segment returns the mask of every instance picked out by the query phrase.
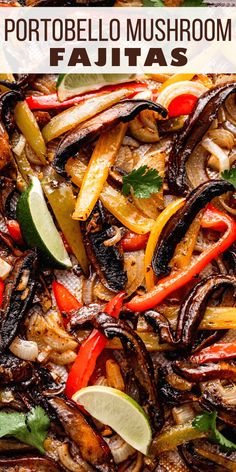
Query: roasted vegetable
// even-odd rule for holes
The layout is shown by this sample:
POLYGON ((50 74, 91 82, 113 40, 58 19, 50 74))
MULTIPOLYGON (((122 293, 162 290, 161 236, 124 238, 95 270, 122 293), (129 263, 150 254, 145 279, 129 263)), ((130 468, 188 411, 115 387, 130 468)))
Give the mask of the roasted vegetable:
POLYGON ((30 145, 33 150, 38 157, 42 165, 46 165, 46 148, 44 140, 34 115, 30 109, 25 101, 22 101, 17 104, 15 108, 15 120, 18 127, 21 131, 30 145))
POLYGON ((235 277, 221 275, 217 276, 211 276, 207 279, 204 279, 196 285, 184 302, 179 313, 176 334, 176 339, 180 340, 181 346, 190 347, 196 334, 196 331, 204 315, 209 298, 215 290, 228 287, 236 290, 236 282, 235 277))
POLYGON ((12 383, 23 382, 21 381, 29 380, 32 376, 33 368, 31 363, 20 359, 9 354, 1 354, 0 359, 0 386, 6 386, 12 383))
POLYGON ((19 470, 24 470, 24 472, 31 472, 34 470, 40 472, 62 472, 64 469, 58 464, 57 464, 51 459, 40 456, 32 455, 26 455, 22 457, 21 455, 13 457, 6 456, 4 457, 0 456, 0 470, 7 472, 16 472, 19 470))
MULTIPOLYGON (((112 214, 125 226, 131 231, 135 232, 138 234, 144 234, 148 233, 154 224, 154 220, 145 216, 136 208, 134 204, 129 201, 129 198, 127 198, 106 182, 100 195, 100 199, 106 209, 112 214)), ((81 186, 86 170, 86 166, 77 158, 70 158, 66 165, 66 171, 69 175, 73 183, 79 187, 81 186)))
POLYGON ((207 264, 217 257, 231 246, 231 244, 235 241, 236 223, 232 218, 216 209, 212 206, 206 210, 207 218, 205 221, 205 213, 201 224, 204 227, 215 229, 221 231, 227 228, 225 232, 218 241, 210 245, 210 247, 205 250, 188 266, 185 269, 176 271, 165 278, 159 281, 153 289, 141 296, 137 296, 126 304, 126 307, 134 311, 144 311, 159 304, 167 297, 176 290, 182 287, 189 282, 205 268, 207 264))
POLYGON ((181 208, 172 216, 164 227, 158 240, 152 260, 152 267, 154 272, 157 277, 167 276, 170 271, 168 264, 172 257, 176 246, 184 236, 187 230, 201 209, 205 207, 213 198, 233 189, 233 186, 227 182, 220 180, 213 180, 201 185, 191 192, 182 208, 181 208))
POLYGON ((84 177, 82 183, 78 198, 77 199, 73 215, 73 219, 78 220, 86 220, 91 213, 99 197, 108 176, 109 169, 113 163, 116 157, 123 140, 125 133, 127 129, 127 125, 121 123, 111 130, 103 133, 98 140, 92 155, 84 177))
MULTIPOLYGON (((194 445, 191 441, 190 443, 184 444, 181 446, 179 448, 180 453, 188 467, 192 469, 189 469, 196 472, 202 471, 211 472, 225 472, 230 469, 221 466, 221 465, 217 464, 217 463, 205 458, 199 454, 197 452, 194 447, 194 445)), ((217 461, 217 457, 216 455, 216 459, 217 461)))
POLYGON ((17 333, 23 320, 31 306, 36 287, 37 254, 35 250, 26 252, 23 256, 18 258, 16 262, 11 275, 6 284, 5 289, 2 310, 3 315, 0 324, 0 352, 3 352, 9 345, 17 333))
MULTIPOLYGON (((90 379, 95 369, 98 357, 99 357, 107 345, 107 341, 104 335, 97 330, 93 330, 89 336, 85 339, 81 345, 75 361, 68 375, 66 386, 66 395, 70 398, 80 389, 87 386, 90 379)), ((108 302, 104 310, 108 314, 113 317, 118 318, 120 313, 123 299, 125 292, 120 292, 108 302)))
POLYGON ((189 381, 194 382, 203 382, 214 379, 229 379, 236 382, 236 367, 232 364, 224 362, 220 362, 216 364, 210 363, 200 366, 190 363, 182 361, 176 361, 173 366, 177 373, 181 375, 189 381))
POLYGON ((120 320, 115 319, 105 313, 97 313, 95 309, 89 311, 81 309, 81 316, 76 316, 76 324, 81 325, 89 321, 109 339, 117 337, 120 339, 129 365, 141 388, 143 401, 143 405, 151 418, 154 429, 160 429, 163 423, 162 410, 157 397, 157 390, 154 379, 154 373, 152 361, 145 347, 145 345, 138 335, 130 328, 128 324, 120 320))
POLYGON ((100 135, 101 132, 121 122, 128 122, 140 112, 145 109, 152 110, 158 112, 161 116, 166 117, 168 112, 162 107, 150 101, 142 100, 123 100, 123 101, 102 112, 102 113, 81 124, 73 131, 66 136, 61 142, 57 150, 53 164, 58 173, 64 172, 65 165, 69 157, 75 155, 83 144, 93 140, 100 135))
POLYGON ((198 100, 197 104, 185 124, 184 128, 176 139, 174 143, 170 154, 168 166, 168 182, 170 191, 177 195, 185 193, 188 187, 186 180, 186 170, 185 165, 191 154, 206 132, 217 115, 219 108, 232 93, 236 92, 236 82, 226 82, 228 83, 221 84, 203 94, 198 100))
POLYGON ((127 277, 123 267, 123 257, 116 246, 107 246, 103 244, 110 236, 110 226, 106 219, 104 211, 101 203, 98 203, 95 207, 91 215, 84 225, 84 241, 88 257, 105 285, 113 291, 120 291, 124 289, 127 281, 127 277))
POLYGON ((111 454, 109 448, 90 420, 79 410, 73 402, 63 400, 62 398, 53 398, 48 400, 50 404, 54 409, 57 415, 59 420, 63 426, 67 435, 78 446, 82 458, 101 472, 115 472, 116 468, 111 454))

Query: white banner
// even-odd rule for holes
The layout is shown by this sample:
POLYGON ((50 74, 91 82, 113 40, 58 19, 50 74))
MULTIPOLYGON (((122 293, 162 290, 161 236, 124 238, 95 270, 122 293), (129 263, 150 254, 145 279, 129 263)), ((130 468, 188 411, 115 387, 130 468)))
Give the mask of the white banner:
POLYGON ((231 73, 236 71, 236 8, 201 8, 196 8, 0 8, 0 71, 18 73, 60 73, 65 72, 88 73, 147 73, 192 72, 211 73, 216 72, 231 73))

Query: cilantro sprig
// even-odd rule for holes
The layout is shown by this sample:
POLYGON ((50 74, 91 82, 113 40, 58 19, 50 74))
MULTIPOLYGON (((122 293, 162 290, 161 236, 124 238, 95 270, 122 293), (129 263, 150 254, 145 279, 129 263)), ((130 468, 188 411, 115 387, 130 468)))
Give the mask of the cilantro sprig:
POLYGON ((236 190, 236 168, 231 168, 233 169, 223 171, 221 174, 221 177, 225 180, 226 180, 232 184, 235 188, 236 190))
POLYGON ((132 191, 136 197, 141 198, 149 198, 152 193, 157 193, 161 189, 162 183, 162 179, 159 174, 157 170, 153 168, 148 168, 147 164, 133 170, 127 175, 123 176, 123 180, 122 193, 127 196, 132 191))
POLYGON ((218 412, 215 411, 211 412, 205 412, 195 417, 194 421, 193 421, 192 425, 200 431, 203 432, 208 432, 209 434, 209 439, 213 440, 215 442, 220 445, 221 448, 226 451, 232 451, 236 450, 236 444, 235 444, 226 438, 217 428, 216 421, 217 417, 217 413, 218 412))
POLYGON ((50 424, 49 418, 43 408, 38 406, 33 408, 26 414, 17 412, 15 413, 0 412, 0 438, 7 435, 12 436, 24 443, 28 444, 37 448, 41 453, 45 452, 43 444, 47 434, 50 424))

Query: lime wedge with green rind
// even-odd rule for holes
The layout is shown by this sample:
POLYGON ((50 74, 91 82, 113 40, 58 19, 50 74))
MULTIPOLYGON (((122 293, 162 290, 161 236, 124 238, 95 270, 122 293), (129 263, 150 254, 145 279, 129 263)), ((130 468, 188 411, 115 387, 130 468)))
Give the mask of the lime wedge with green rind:
POLYGON ((37 247, 42 256, 44 264, 52 266, 56 268, 71 268, 72 266, 70 259, 62 240, 49 211, 45 200, 40 182, 37 177, 32 177, 32 181, 26 191, 22 193, 18 201, 16 212, 18 221, 20 225, 23 237, 29 247, 37 247))
POLYGON ((135 74, 70 74, 61 74, 58 79, 57 84, 57 89, 58 99, 61 101, 92 91, 98 90, 105 86, 120 84, 128 82, 134 81, 136 77, 135 74))
POLYGON ((72 398, 75 402, 84 407, 85 410, 94 418, 104 424, 109 426, 129 444, 134 448, 147 456, 152 437, 152 432, 148 417, 143 409, 136 401, 126 394, 116 389, 105 386, 97 385, 83 388, 74 394, 72 398))

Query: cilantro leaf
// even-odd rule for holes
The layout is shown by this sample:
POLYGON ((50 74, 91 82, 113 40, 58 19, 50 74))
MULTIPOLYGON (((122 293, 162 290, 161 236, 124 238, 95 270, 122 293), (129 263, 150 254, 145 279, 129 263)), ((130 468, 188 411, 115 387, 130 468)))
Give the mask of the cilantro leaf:
POLYGON ((164 5, 163 1, 161 0, 143 0, 143 6, 146 7, 163 7, 164 5))
POLYGON ((233 169, 223 171, 221 174, 221 177, 225 180, 229 181, 235 188, 236 190, 236 168, 231 168, 233 169))
POLYGON ((27 414, 19 413, 12 413, 0 412, 0 438, 7 435, 13 436, 23 442, 30 445, 35 447, 42 453, 44 453, 44 449, 43 444, 47 434, 50 424, 49 418, 46 413, 41 407, 38 406, 34 408, 27 414))
POLYGON ((203 6, 202 7, 206 6, 203 2, 203 0, 184 0, 183 4, 180 6, 185 7, 199 7, 203 6))
POLYGON ((210 412, 212 413, 205 412, 195 417, 192 424, 193 426, 203 432, 208 432, 209 434, 209 438, 218 444, 219 444, 222 449, 227 451, 231 450, 236 450, 236 444, 235 444, 226 438, 217 428, 216 422, 217 416, 217 411, 210 412))
POLYGON ((157 193, 160 189, 162 185, 162 179, 156 169, 152 168, 148 168, 146 164, 136 169, 135 169, 125 176, 123 176, 123 180, 122 193, 127 196, 130 192, 132 190, 135 196, 139 198, 149 198, 152 193, 157 193))

